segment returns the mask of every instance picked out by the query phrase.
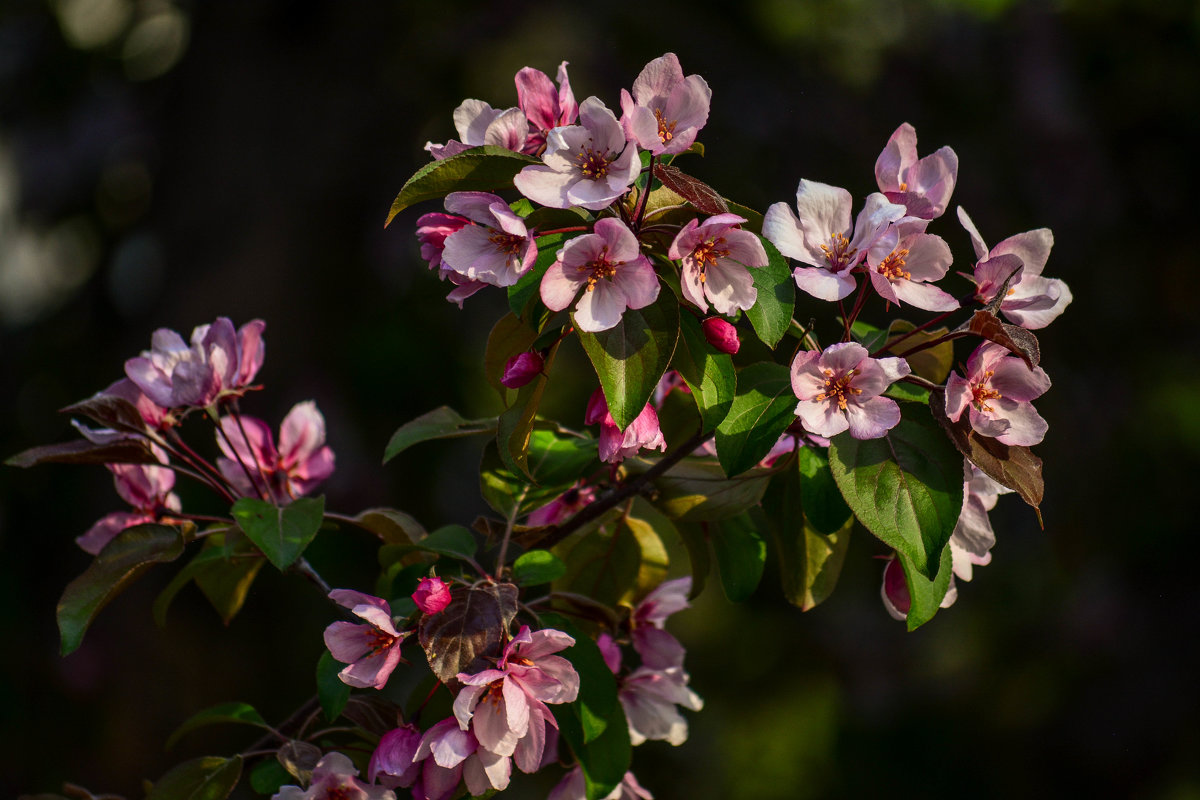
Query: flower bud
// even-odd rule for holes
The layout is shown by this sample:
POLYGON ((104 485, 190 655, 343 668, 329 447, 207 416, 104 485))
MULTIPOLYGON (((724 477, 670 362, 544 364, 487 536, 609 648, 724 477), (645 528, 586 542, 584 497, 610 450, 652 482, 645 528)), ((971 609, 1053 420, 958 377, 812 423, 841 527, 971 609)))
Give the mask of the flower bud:
POLYGON ((435 614, 443 610, 452 601, 449 586, 438 577, 427 578, 420 580, 417 590, 412 594, 412 599, 424 614, 435 614))
POLYGON ((510 358, 507 362, 500 381, 505 387, 515 389, 526 385, 542 372, 544 365, 543 359, 539 354, 531 352, 524 352, 510 358))
POLYGON ((718 351, 731 355, 737 353, 740 347, 740 340, 735 326, 720 317, 710 317, 702 321, 702 330, 707 341, 718 351))

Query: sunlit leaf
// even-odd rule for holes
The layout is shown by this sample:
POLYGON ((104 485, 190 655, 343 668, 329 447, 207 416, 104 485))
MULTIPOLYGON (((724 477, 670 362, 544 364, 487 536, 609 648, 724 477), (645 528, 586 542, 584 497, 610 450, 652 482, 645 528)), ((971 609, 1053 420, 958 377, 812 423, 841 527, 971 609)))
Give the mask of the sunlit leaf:
POLYGON ((327 721, 332 722, 338 718, 350 697, 351 693, 351 687, 340 679, 339 674, 347 665, 334 659, 328 650, 323 650, 316 667, 316 682, 318 699, 327 721))
POLYGON ((733 402, 736 384, 736 376, 731 357, 727 354, 717 352, 705 339, 699 321, 689 313, 680 316, 680 337, 671 364, 685 380, 701 417, 702 427, 705 432, 713 429, 725 418, 733 402))
POLYGON ((231 514, 246 535, 279 570, 285 570, 298 559, 319 531, 324 517, 324 496, 313 498, 299 498, 282 507, 254 498, 240 498, 232 507, 231 514))
POLYGON ((715 442, 719 461, 728 476, 733 477, 753 467, 767 455, 790 424, 795 421, 796 397, 792 390, 788 367, 770 362, 759 362, 748 366, 738 373, 736 394, 729 413, 717 429, 715 442))
POLYGON ((540 160, 496 146, 485 145, 471 148, 459 154, 429 163, 416 172, 406 183, 391 205, 385 225, 389 224, 399 212, 410 206, 423 201, 442 198, 454 191, 494 191, 513 187, 512 179, 522 169, 529 164, 541 164, 540 160))
POLYGON ((769 240, 759 237, 768 257, 767 266, 749 269, 757 294, 756 303, 745 312, 759 339, 769 347, 774 348, 790 327, 795 304, 795 286, 791 268, 786 260, 769 240))

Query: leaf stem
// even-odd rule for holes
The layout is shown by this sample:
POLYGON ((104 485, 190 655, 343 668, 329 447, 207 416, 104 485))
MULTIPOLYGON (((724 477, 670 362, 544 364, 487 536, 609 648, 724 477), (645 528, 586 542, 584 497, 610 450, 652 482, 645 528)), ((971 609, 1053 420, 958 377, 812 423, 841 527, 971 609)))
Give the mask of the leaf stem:
POLYGON ((517 517, 530 485, 526 483, 514 499, 513 507, 507 516, 505 530, 498 553, 496 566, 494 574, 497 579, 501 578, 504 568, 507 551, 517 517))
POLYGON ((649 174, 647 178, 646 185, 639 198, 638 205, 633 228, 636 235, 640 230, 654 177, 655 155, 650 153, 648 168, 649 174))

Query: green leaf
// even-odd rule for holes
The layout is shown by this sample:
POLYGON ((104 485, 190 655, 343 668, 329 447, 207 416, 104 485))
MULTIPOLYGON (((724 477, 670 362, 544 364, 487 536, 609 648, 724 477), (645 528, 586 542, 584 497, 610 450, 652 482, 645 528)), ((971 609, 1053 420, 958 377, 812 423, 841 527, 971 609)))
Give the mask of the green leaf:
POLYGON ((716 427, 727 415, 733 402, 736 384, 736 376, 731 356, 716 352, 704 337, 699 320, 690 314, 682 314, 680 320, 680 339, 671 363, 686 382, 699 412, 703 431, 707 432, 716 427))
POLYGON ((252 789, 259 794, 269 796, 278 793, 281 787, 292 783, 292 778, 286 769, 276 760, 267 760, 261 762, 251 770, 249 781, 252 789))
POLYGON ((549 350, 545 359, 543 371, 537 378, 519 389, 515 401, 498 419, 496 442, 500 457, 506 467, 514 473, 530 477, 528 462, 530 442, 538 408, 548 382, 548 376, 558 349, 557 342, 549 350))
POLYGON ((318 699, 327 721, 332 722, 338 718, 350 697, 351 687, 340 679, 339 673, 347 666, 332 657, 328 650, 324 650, 319 658, 316 669, 316 679, 318 699))
POLYGON ((353 518, 354 524, 374 534, 385 544, 410 544, 424 537, 427 533, 421 523, 407 513, 392 508, 374 508, 363 511, 353 518))
POLYGON ((516 474, 502 462, 494 443, 489 443, 482 457, 480 475, 481 493, 490 506, 506 518, 511 514, 522 515, 548 503, 572 487, 578 479, 596 469, 598 465, 597 443, 594 439, 561 434, 553 430, 539 429, 531 432, 528 448, 527 462, 529 476, 516 474))
POLYGON ((443 555, 473 559, 477 551, 477 542, 470 530, 463 526, 452 524, 441 527, 435 530, 415 545, 418 549, 443 555))
POLYGON ((687 550, 691 567, 692 581, 691 597, 696 597, 702 592, 706 584, 711 568, 712 557, 707 530, 709 526, 704 523, 694 523, 680 522, 676 527, 687 550))
POLYGON ((284 571, 298 559, 319 531, 324 518, 324 496, 313 498, 299 498, 282 508, 265 501, 254 498, 240 498, 232 507, 231 514, 246 535, 279 570, 284 571))
POLYGON ((643 410, 659 380, 670 364, 679 335, 679 307, 677 298, 671 291, 660 291, 658 300, 642 309, 627 309, 616 327, 597 333, 579 332, 580 340, 598 375, 612 417, 620 429, 625 430, 643 410))
POLYGON ((590 743, 600 736, 607 727, 608 721, 618 704, 617 683, 594 639, 565 617, 555 613, 543 613, 540 620, 547 627, 562 631, 575 639, 575 645, 559 653, 574 666, 580 678, 580 687, 577 702, 581 711, 580 717, 584 743, 590 743))
POLYGON ((949 587, 952 573, 952 552, 950 547, 945 547, 942 552, 935 578, 931 580, 921 573, 913 562, 902 551, 897 554, 903 566, 910 597, 910 608, 906 618, 907 630, 912 631, 929 621, 937 613, 949 587))
POLYGON ((834 479, 829 463, 828 457, 824 451, 805 446, 799 448, 797 455, 799 472, 802 477, 800 486, 805 516, 817 532, 824 534, 835 533, 843 528, 852 515, 834 479))
POLYGON ((770 362, 759 362, 745 367, 737 376, 737 391, 731 408, 725 420, 718 426, 715 439, 719 460, 727 475, 732 477, 751 468, 764 458, 795 418, 796 398, 792 390, 788 367, 770 362))
POLYGON ((580 702, 552 706, 551 710, 559 724, 559 731, 579 763, 584 775, 587 800, 601 800, 619 786, 630 765, 632 750, 624 711, 618 702, 604 720, 604 728, 601 734, 590 740, 586 738, 582 718, 586 714, 580 702))
MULTIPOLYGON (((569 239, 581 233, 558 233, 539 237, 534 241, 539 251, 532 267, 507 289, 509 308, 514 315, 522 318, 530 301, 540 296, 540 284, 547 270, 557 259, 557 253, 569 239)), ((585 220, 576 218, 574 222, 566 223, 563 226, 586 224, 585 220)), ((558 211, 555 209, 539 209, 543 211, 558 211)))
POLYGON ((455 438, 480 434, 490 434, 496 431, 496 419, 466 420, 455 411, 446 406, 442 406, 407 423, 395 431, 387 446, 383 460, 385 464, 397 455, 413 445, 434 439, 455 438))
POLYGON ((755 524, 746 514, 714 524, 711 528, 712 542, 724 593, 731 602, 740 602, 750 597, 760 582, 766 559, 766 545, 755 524))
POLYGON ((241 558, 236 559, 216 561, 202 565, 195 577, 195 582, 212 606, 222 618, 224 624, 228 625, 241 609, 244 604, 251 586, 265 562, 260 558, 241 558))
POLYGON ((539 334, 514 314, 510 312, 500 319, 493 327, 487 342, 484 359, 484 372, 489 384, 493 386, 507 405, 510 391, 501 381, 507 362, 512 358, 529 350, 539 334))
MULTIPOLYGON (((910 355, 906 357, 913 374, 940 385, 945 382, 954 362, 953 341, 944 341, 934 346, 910 355)), ((914 324, 904 320, 893 320, 888 329, 887 343, 889 347, 896 342, 895 352, 902 352, 945 336, 949 331, 945 326, 932 330, 928 330, 909 335, 900 342, 901 337, 916 329, 914 324)))
POLYGON ((146 800, 225 800, 240 780, 243 761, 241 755, 230 758, 203 757, 187 761, 172 768, 155 783, 146 795, 146 800))
MULTIPOLYGON (((805 611, 810 610, 829 596, 835 587, 844 561, 854 520, 847 507, 843 526, 829 533, 818 530, 805 515, 811 490, 808 485, 812 482, 803 462, 798 462, 776 476, 764 498, 763 507, 776 544, 783 592, 788 601, 805 611)), ((830 474, 828 481, 833 493, 838 494, 830 474)), ((811 448, 801 448, 801 454, 811 448)))
POLYGON ((125 529, 109 542, 83 573, 66 586, 57 608, 57 620, 61 638, 61 655, 68 655, 78 649, 89 626, 101 609, 153 564, 171 562, 183 554, 185 544, 177 528, 154 524, 144 524, 125 529))
POLYGON ((962 509, 964 481, 961 456, 943 433, 936 427, 924 406, 906 404, 903 411, 910 412, 881 439, 857 440, 844 433, 833 438, 829 451, 830 465, 837 484, 848 504, 860 521, 877 537, 903 555, 917 572, 932 580, 937 574, 938 566, 962 509))
MULTIPOLYGON (((731 518, 758 504, 767 486, 769 476, 764 470, 753 470, 733 478, 727 478, 719 465, 710 461, 689 458, 683 460, 653 481, 658 494, 654 504, 671 518, 680 521, 708 521, 731 518)), ((651 463, 640 459, 628 459, 624 464, 632 471, 644 471, 651 463)))
POLYGON ((541 164, 540 160, 496 146, 486 145, 472 148, 457 155, 427 164, 415 173, 405 184, 391 206, 385 225, 389 224, 399 212, 412 205, 427 200, 441 198, 454 191, 494 191, 513 187, 512 179, 524 167, 531 164, 541 164))
POLYGON ((929 389, 902 381, 897 381, 889 386, 884 393, 885 396, 901 401, 912 402, 917 402, 925 404, 929 404, 931 393, 929 389))
POLYGON ((205 540, 205 546, 184 568, 179 571, 168 585, 158 596, 152 605, 152 612, 155 623, 159 628, 165 628, 167 612, 176 595, 192 580, 204 565, 211 562, 223 560, 226 556, 222 547, 212 545, 213 541, 223 540, 223 536, 219 534, 210 534, 205 540))
POLYGON ((651 524, 644 520, 626 518, 611 526, 596 529, 583 536, 564 554, 560 546, 559 553, 567 567, 567 574, 555 584, 556 588, 584 595, 610 607, 623 603, 630 604, 659 583, 666 574, 667 558, 665 546, 651 524))
POLYGON ((554 581, 566 574, 566 565, 556 556, 548 550, 535 549, 525 553, 516 559, 512 568, 512 579, 518 586, 530 586, 554 581))
POLYGON ((759 236, 768 257, 768 264, 760 268, 749 268, 757 293, 756 303, 745 312, 759 339, 769 347, 774 348, 790 327, 795 301, 795 287, 792 268, 774 245, 768 240, 759 236))
POLYGON ((185 735, 195 730, 209 725, 225 723, 245 724, 264 729, 270 728, 265 720, 257 710, 248 704, 240 702, 227 702, 210 707, 195 714, 174 731, 166 742, 165 749, 169 750, 185 735))

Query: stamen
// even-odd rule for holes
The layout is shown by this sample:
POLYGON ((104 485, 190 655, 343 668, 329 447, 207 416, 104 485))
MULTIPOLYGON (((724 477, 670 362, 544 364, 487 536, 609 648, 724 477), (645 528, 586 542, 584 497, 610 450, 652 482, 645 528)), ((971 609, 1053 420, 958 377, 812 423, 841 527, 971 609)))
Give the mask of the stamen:
POLYGON ((508 255, 517 255, 527 240, 524 238, 498 230, 489 235, 489 241, 496 246, 497 250, 508 255))
POLYGON ((606 249, 593 261, 582 265, 577 268, 580 273, 589 273, 586 279, 586 291, 593 291, 598 280, 614 276, 617 270, 617 265, 610 262, 606 259, 607 251, 606 249))
POLYGON ((831 271, 838 272, 850 263, 857 252, 857 248, 850 248, 848 239, 843 233, 833 233, 830 237, 833 246, 821 245, 821 249, 825 255, 831 271))
POLYGON ((701 243, 694 249, 691 255, 699 270, 699 282, 703 284, 706 280, 706 267, 710 264, 716 266, 717 259, 728 257, 730 251, 720 246, 725 243, 725 239, 721 237, 714 240, 708 240, 701 243))
POLYGON ((673 131, 678 121, 672 121, 668 123, 663 116, 663 112, 659 109, 654 109, 654 114, 658 124, 658 136, 663 144, 670 142, 673 138, 673 131))
POLYGON ((902 269, 906 264, 905 259, 909 252, 909 249, 900 249, 892 252, 878 265, 878 272, 887 278, 891 281, 902 279, 906 280, 911 279, 911 273, 902 269))
POLYGON ((988 370, 983 373, 981 380, 972 383, 970 388, 972 392, 972 401, 980 411, 993 412, 993 408, 987 404, 987 401, 993 399, 1002 399, 1002 395, 987 384, 994 373, 994 370, 988 370))
POLYGON ((836 398, 839 410, 846 410, 848 405, 847 395, 853 396, 862 394, 864 390, 850 385, 852 378, 857 374, 856 370, 851 369, 840 378, 834 379, 832 370, 822 370, 827 377, 824 382, 826 391, 819 394, 814 398, 818 402, 836 398))
POLYGON ((904 192, 908 191, 908 187, 907 183, 902 181, 899 185, 899 191, 904 192))
POLYGON ((577 163, 583 176, 593 180, 598 180, 606 177, 610 164, 610 159, 604 155, 585 147, 577 156, 577 163))

